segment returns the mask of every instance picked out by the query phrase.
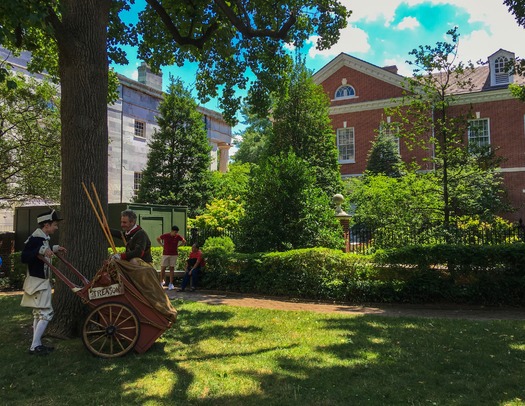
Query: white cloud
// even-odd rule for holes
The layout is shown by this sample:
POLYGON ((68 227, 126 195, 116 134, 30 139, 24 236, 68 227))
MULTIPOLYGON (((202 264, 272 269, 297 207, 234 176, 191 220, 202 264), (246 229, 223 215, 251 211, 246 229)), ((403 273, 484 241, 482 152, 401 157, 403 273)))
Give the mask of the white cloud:
POLYGON ((350 18, 349 22, 363 21, 367 22, 380 20, 380 18, 384 18, 387 26, 392 22, 396 10, 401 2, 401 0, 346 0, 342 0, 341 3, 347 7, 347 9, 352 10, 352 14, 350 18))
POLYGON ((348 27, 341 31, 340 41, 329 49, 319 51, 315 46, 318 37, 314 36, 310 37, 309 42, 314 44, 309 51, 308 55, 313 59, 317 56, 326 57, 334 57, 338 55, 342 52, 347 53, 367 53, 370 49, 370 44, 368 40, 368 34, 363 30, 349 24, 348 27))
MULTIPOLYGON (((426 3, 437 5, 448 4, 469 15, 469 20, 466 26, 459 26, 460 33, 458 59, 462 61, 472 60, 470 61, 486 60, 487 57, 501 48, 514 52, 518 56, 525 58, 524 28, 517 25, 514 17, 508 10, 501 0, 340 0, 344 5, 353 12, 349 20, 349 24, 353 24, 351 30, 347 30, 339 42, 333 48, 338 51, 327 50, 321 54, 328 56, 337 55, 342 49, 346 52, 367 52, 370 48, 369 37, 373 37, 373 33, 360 32, 359 23, 371 23, 384 20, 384 26, 390 26, 394 20, 398 8, 402 3, 411 7, 426 3), (364 44, 362 38, 366 38, 366 47, 361 47, 356 51, 353 45, 364 44)), ((412 17, 407 17, 396 27, 400 29, 410 29, 415 30, 422 25, 412 17)), ((408 57, 399 57, 399 55, 407 54, 409 50, 404 50, 402 44, 394 51, 396 55, 385 53, 385 58, 395 59, 399 58, 398 68, 408 57)), ((440 33, 436 32, 436 39, 427 43, 429 44, 450 39, 442 34, 453 26, 440 28, 440 33)), ((381 51, 373 44, 376 55, 381 51)))
POLYGON ((406 17, 397 25, 396 29, 401 30, 412 30, 419 27, 420 25, 419 21, 416 18, 412 17, 406 17))

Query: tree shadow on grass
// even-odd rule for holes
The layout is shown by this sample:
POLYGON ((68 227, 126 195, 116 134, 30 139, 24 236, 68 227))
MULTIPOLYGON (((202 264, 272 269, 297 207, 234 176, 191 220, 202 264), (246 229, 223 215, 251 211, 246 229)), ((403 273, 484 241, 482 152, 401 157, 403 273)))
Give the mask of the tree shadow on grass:
MULTIPOLYGON (((385 405, 427 404, 460 405, 479 405, 510 404, 524 398, 525 390, 522 384, 522 378, 525 371, 525 349, 524 326, 519 327, 517 323, 457 321, 429 319, 425 320, 401 318, 397 319, 374 316, 361 316, 349 318, 327 318, 323 327, 336 333, 340 338, 339 343, 316 348, 312 359, 302 359, 283 357, 279 360, 279 371, 268 375, 258 374, 253 378, 260 382, 262 392, 268 397, 266 405, 358 405, 362 404, 385 405), (329 364, 324 361, 335 358, 329 364)), ((261 400, 258 396, 244 399, 243 405, 257 404, 261 400)))
MULTIPOLYGON (((81 396, 83 404, 109 405, 120 404, 190 405, 194 404, 255 405, 399 405, 414 404, 467 405, 520 404, 525 395, 522 379, 525 374, 525 328, 522 323, 513 322, 396 318, 376 316, 316 316, 316 332, 331 336, 330 344, 290 339, 270 345, 235 346, 236 339, 249 341, 260 336, 261 327, 240 323, 235 313, 223 307, 203 310, 202 306, 181 308, 178 321, 144 354, 131 354, 117 359, 102 359, 91 356, 79 340, 60 341, 54 354, 40 358, 22 354, 19 342, 24 337, 19 328, 20 321, 29 322, 32 315, 28 314, 25 319, 10 308, 19 304, 19 298, 0 301, 8 307, 0 314, 1 364, 0 368, 1 400, 11 405, 70 403, 81 396), (232 390, 233 396, 217 387, 247 380, 254 385, 244 392, 232 390), (220 370, 208 372, 203 382, 207 361, 216 368, 231 361, 228 377, 220 370), (199 343, 228 342, 225 348, 199 350, 199 343), (235 364, 234 360, 248 359, 245 364, 235 364)), ((280 315, 272 313, 272 320, 280 315)), ((288 331, 293 335, 294 325, 288 331)))

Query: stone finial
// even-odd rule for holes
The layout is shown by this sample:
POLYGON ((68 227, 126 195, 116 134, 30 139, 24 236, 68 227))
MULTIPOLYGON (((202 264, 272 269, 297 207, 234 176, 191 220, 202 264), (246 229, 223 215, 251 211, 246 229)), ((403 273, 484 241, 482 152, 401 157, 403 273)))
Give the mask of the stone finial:
POLYGON ((350 217, 341 207, 345 200, 343 195, 341 194, 335 194, 333 197, 333 201, 336 206, 335 211, 335 215, 338 217, 350 217))

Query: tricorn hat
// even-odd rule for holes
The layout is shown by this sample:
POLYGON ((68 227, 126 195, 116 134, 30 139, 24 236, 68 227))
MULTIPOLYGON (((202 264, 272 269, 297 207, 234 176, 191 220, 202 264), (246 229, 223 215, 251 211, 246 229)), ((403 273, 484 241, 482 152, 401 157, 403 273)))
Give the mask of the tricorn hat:
POLYGON ((38 215, 37 220, 38 224, 46 222, 60 221, 64 219, 59 218, 58 214, 55 210, 51 210, 51 211, 38 215))

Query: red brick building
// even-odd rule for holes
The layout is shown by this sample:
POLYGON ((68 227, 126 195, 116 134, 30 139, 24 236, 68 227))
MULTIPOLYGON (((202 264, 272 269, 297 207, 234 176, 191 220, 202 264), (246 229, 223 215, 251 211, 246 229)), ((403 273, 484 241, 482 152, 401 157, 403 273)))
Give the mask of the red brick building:
MULTIPOLYGON (((358 176, 364 172, 371 144, 382 124, 390 121, 383 110, 399 102, 402 95, 404 77, 397 74, 397 66, 379 67, 349 55, 342 53, 314 74, 314 80, 323 86, 331 101, 330 114, 335 132, 339 151, 339 160, 343 177, 358 176)), ((498 149, 498 154, 505 158, 501 168, 510 201, 516 211, 504 216, 511 220, 525 219, 525 103, 514 98, 508 89, 509 83, 525 84, 525 78, 505 73, 505 63, 515 58, 513 53, 501 49, 488 57, 488 63, 475 69, 470 75, 474 87, 468 91, 459 89, 455 91, 457 102, 453 108, 464 112, 470 109, 475 115, 472 128, 477 128, 466 135, 469 141, 482 145, 490 145, 498 149)), ((398 149, 402 158, 406 160, 413 158, 414 152, 410 153, 401 141, 398 149)), ((419 151, 417 159, 430 152, 419 151)))

